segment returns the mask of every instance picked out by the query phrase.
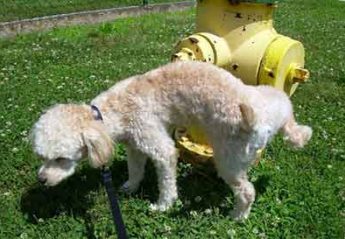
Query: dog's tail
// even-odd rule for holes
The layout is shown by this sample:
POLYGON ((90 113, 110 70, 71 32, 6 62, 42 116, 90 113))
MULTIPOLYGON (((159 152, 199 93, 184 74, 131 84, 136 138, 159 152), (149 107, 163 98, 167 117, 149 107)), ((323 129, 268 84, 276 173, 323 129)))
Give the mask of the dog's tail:
POLYGON ((310 139, 312 135, 312 129, 308 126, 304 125, 300 125, 295 121, 294 116, 291 116, 290 118, 285 124, 282 128, 282 132, 284 136, 284 139, 290 142, 293 146, 297 148, 301 148, 305 146, 308 142, 310 139))

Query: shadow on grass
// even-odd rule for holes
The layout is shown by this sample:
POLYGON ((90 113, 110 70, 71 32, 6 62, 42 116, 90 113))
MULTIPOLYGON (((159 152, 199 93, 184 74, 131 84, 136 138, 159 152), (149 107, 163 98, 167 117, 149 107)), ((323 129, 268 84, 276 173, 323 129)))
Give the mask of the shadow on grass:
MULTIPOLYGON (((93 205, 95 196, 90 192, 98 191, 102 186, 100 170, 96 170, 89 167, 84 167, 65 181, 55 187, 47 188, 38 184, 33 185, 22 195, 21 202, 21 211, 26 215, 30 223, 36 224, 40 218, 45 219, 56 217, 62 214, 74 217, 79 217, 83 219, 85 223, 88 238, 94 238, 94 231, 92 218, 88 211, 93 205)), ((202 212, 207 209, 215 207, 219 208, 222 215, 228 216, 233 203, 233 198, 231 190, 222 179, 218 178, 215 170, 208 167, 193 167, 192 171, 185 177, 179 176, 178 179, 179 195, 184 206, 177 210, 171 210, 170 216, 183 217, 189 217, 188 212, 193 211, 202 212), (229 204, 224 207, 220 205, 225 203, 229 204), (186 205, 187 200, 190 204, 186 205)), ((152 163, 148 163, 144 180, 138 193, 132 196, 147 200, 153 203, 157 200, 158 196, 157 179, 155 170, 152 163)), ((125 161, 113 163, 111 170, 113 174, 113 182, 116 189, 124 182, 127 176, 127 167, 125 161)), ((258 197, 266 191, 266 186, 269 182, 269 176, 261 176, 254 182, 258 197)), ((120 200, 126 199, 120 192, 120 200)))
MULTIPOLYGON (((222 180, 218 178, 214 169, 209 167, 209 165, 199 165, 197 166, 193 166, 191 171, 184 177, 180 175, 177 179, 177 184, 179 193, 179 198, 183 203, 190 200, 191 204, 186 209, 188 211, 192 210, 201 211, 211 206, 215 206, 225 199, 231 191, 227 185, 222 180), (193 201, 200 196, 202 199, 199 203, 193 203, 193 201)), ((159 194, 158 190, 156 173, 153 164, 149 161, 146 169, 145 176, 140 188, 139 192, 134 194, 133 196, 148 200, 152 203, 156 202, 159 194)), ((183 209, 181 209, 181 215, 185 214, 183 209)))
POLYGON ((253 182, 256 192, 256 197, 260 196, 265 193, 270 182, 270 177, 267 175, 262 175, 258 177, 258 179, 254 182, 253 182))
POLYGON ((22 212, 28 214, 28 220, 32 223, 36 223, 39 218, 45 219, 53 217, 63 213, 78 215, 83 215, 86 209, 92 202, 86 197, 89 192, 100 187, 99 173, 95 170, 89 168, 81 171, 70 177, 69 179, 54 187, 45 187, 36 183, 22 195, 21 202, 21 206, 22 212))
MULTIPOLYGON (((177 210, 172 210, 169 214, 173 217, 189 217, 188 212, 192 211, 203 212, 207 209, 214 208, 219 208, 219 212, 224 216, 228 216, 230 211, 233 207, 234 199, 232 191, 228 185, 220 178, 218 177, 213 165, 206 164, 196 166, 194 165, 191 172, 185 177, 179 176, 177 182, 178 180, 179 199, 182 201, 183 207, 177 210)), ((140 198, 146 199, 153 203, 157 200, 158 197, 157 180, 153 166, 150 162, 146 171, 145 178, 140 189, 145 192, 140 198)), ((265 193, 270 182, 270 177, 267 175, 260 175, 255 182, 253 182, 256 192, 256 197, 259 197, 265 193)))
MULTIPOLYGON (((90 192, 99 190, 102 185, 100 170, 93 169, 89 167, 83 167, 83 168, 66 180, 54 187, 46 187, 37 183, 31 186, 21 197, 21 210, 24 215, 27 215, 27 220, 33 224, 37 224, 40 218, 43 219, 47 219, 55 217, 62 214, 74 217, 80 217, 84 219, 89 239, 94 237, 91 218, 87 211, 92 207, 94 196, 90 194, 90 192)), ((117 162, 112 166, 111 170, 113 174, 113 179, 114 187, 117 188, 119 184, 123 179, 124 173, 122 173, 121 177, 114 177, 120 174, 117 172, 126 172, 126 162, 117 162)))

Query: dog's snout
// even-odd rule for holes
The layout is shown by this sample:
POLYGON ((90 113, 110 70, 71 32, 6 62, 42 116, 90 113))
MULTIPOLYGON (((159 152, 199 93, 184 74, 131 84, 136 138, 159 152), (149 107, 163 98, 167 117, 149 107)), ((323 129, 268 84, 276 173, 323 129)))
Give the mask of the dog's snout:
POLYGON ((47 180, 47 178, 41 175, 38 175, 38 180, 41 184, 45 184, 47 180))

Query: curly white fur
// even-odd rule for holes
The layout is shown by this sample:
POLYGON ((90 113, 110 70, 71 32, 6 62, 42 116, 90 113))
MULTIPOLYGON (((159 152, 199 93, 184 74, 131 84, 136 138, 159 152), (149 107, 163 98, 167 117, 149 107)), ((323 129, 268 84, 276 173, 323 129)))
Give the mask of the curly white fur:
POLYGON ((125 144, 127 148, 129 178, 122 188, 135 192, 144 176, 146 158, 151 158, 157 170, 158 177, 159 197, 158 202, 151 209, 167 210, 177 198, 176 175, 176 164, 178 156, 174 140, 170 137, 172 128, 179 126, 198 125, 203 128, 214 151, 214 161, 219 174, 234 192, 236 203, 232 214, 234 218, 240 220, 248 217, 251 206, 255 198, 255 190, 247 177, 247 169, 255 158, 257 150, 263 148, 280 129, 288 140, 297 147, 303 147, 311 137, 312 131, 308 126, 300 126, 295 122, 291 103, 286 94, 267 86, 247 86, 226 71, 210 64, 197 62, 176 62, 159 68, 142 75, 135 76, 120 82, 91 101, 102 113, 104 121, 96 121, 89 106, 71 104, 54 106, 41 116, 33 129, 33 139, 34 151, 45 160, 39 171, 39 178, 47 185, 55 185, 74 172, 76 162, 88 154, 92 166, 97 167, 106 164, 112 155, 113 141, 125 144))

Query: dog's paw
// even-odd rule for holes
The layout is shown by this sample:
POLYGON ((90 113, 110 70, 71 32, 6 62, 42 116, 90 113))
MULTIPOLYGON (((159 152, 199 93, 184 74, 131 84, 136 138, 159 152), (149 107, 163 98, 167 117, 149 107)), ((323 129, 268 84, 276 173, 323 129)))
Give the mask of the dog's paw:
POLYGON ((139 185, 134 185, 129 183, 131 182, 127 181, 121 186, 120 190, 128 194, 132 194, 132 193, 136 192, 139 187, 139 185))
POLYGON ((245 220, 249 217, 250 211, 248 210, 244 211, 234 210, 230 212, 230 215, 233 220, 239 222, 241 222, 245 220))
POLYGON ((162 212, 166 211, 171 208, 172 203, 157 203, 155 204, 150 204, 150 210, 153 211, 158 211, 162 212))

